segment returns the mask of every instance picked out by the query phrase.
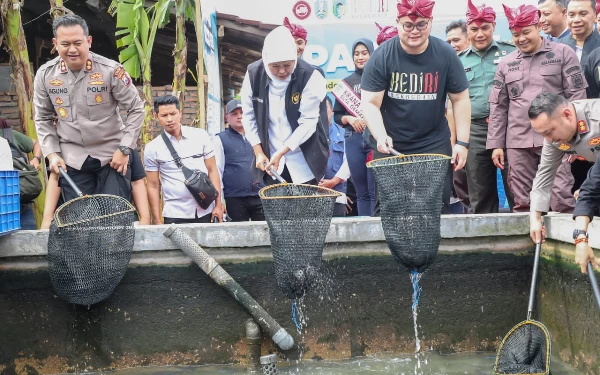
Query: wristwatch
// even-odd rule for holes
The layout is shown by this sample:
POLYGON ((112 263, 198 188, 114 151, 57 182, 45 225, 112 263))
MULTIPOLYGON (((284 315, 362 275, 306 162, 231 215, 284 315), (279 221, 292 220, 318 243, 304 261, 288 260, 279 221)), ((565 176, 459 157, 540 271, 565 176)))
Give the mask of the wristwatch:
POLYGON ((455 143, 458 145, 460 145, 466 148, 467 150, 469 147, 469 142, 465 142, 457 140, 455 143))
POLYGON ((40 163, 41 161, 41 157, 36 155, 34 155, 33 158, 36 158, 40 163))
POLYGON ((575 229, 573 232, 573 239, 575 240, 580 235, 585 235, 586 238, 589 238, 589 234, 585 230, 575 229))
POLYGON ((130 155, 131 152, 131 148, 124 146, 119 146, 119 150, 125 155, 127 156, 130 155))

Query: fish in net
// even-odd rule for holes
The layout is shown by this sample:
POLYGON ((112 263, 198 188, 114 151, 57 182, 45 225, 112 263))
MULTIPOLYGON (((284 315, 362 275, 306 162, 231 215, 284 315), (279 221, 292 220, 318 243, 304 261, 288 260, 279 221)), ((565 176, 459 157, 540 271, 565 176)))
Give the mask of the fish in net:
POLYGON ((101 194, 83 196, 64 171, 61 171, 80 197, 68 201, 57 209, 50 227, 48 242, 48 265, 51 282, 57 294, 70 303, 82 305, 95 304, 109 297, 124 275, 128 266, 134 244, 135 234, 134 222, 138 220, 137 212, 130 202, 118 196, 101 194))
POLYGON ((533 309, 541 248, 541 244, 539 242, 536 246, 528 307, 527 320, 518 324, 510 330, 504 338, 499 347, 494 368, 494 374, 526 374, 545 375, 550 374, 551 343, 549 330, 541 323, 531 319, 533 309))
POLYGON ((288 298, 295 300, 304 296, 317 281, 322 263, 322 253, 326 236, 330 226, 335 200, 340 194, 334 190, 312 185, 282 183, 263 188, 259 193, 263 206, 265 216, 270 232, 271 248, 274 260, 274 266, 277 285, 288 298))
POLYGON ((443 203, 442 198, 443 184, 447 174, 450 157, 436 154, 417 154, 415 155, 400 155, 371 161, 367 165, 373 172, 376 180, 381 210, 381 222, 388 247, 396 260, 410 271, 421 273, 433 262, 437 254, 441 238, 440 229, 441 212, 443 203))

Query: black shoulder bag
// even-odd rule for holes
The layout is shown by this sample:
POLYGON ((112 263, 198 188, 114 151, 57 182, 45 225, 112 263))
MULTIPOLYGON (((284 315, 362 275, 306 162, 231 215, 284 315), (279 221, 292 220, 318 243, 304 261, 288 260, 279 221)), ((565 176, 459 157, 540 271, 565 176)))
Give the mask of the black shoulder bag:
POLYGON ((178 167, 181 168, 185 178, 185 185, 201 208, 206 210, 215 200, 220 195, 210 180, 207 174, 197 169, 191 170, 183 165, 181 159, 174 148, 169 138, 163 130, 161 135, 173 158, 178 167))

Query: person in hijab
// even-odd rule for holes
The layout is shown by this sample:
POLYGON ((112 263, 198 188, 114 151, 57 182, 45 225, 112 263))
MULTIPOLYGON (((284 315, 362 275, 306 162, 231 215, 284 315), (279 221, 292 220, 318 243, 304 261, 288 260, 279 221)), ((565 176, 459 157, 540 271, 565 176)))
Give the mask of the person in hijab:
POLYGON ((299 59, 302 55, 306 46, 307 40, 307 33, 306 29, 302 26, 298 24, 292 24, 286 16, 283 23, 283 24, 291 33, 295 41, 297 50, 297 56, 299 59))
POLYGON ((255 178, 257 182, 263 178, 266 185, 278 182, 272 178, 264 176, 265 171, 269 176, 271 167, 289 182, 315 184, 325 175, 328 156, 328 144, 324 126, 320 124, 319 107, 326 94, 326 83, 324 77, 313 67, 302 59, 298 59, 296 44, 289 30, 281 25, 269 33, 265 39, 261 59, 249 65, 244 80, 241 92, 243 116, 242 120, 247 139, 252 146, 255 157, 255 178))
POLYGON ((357 195, 357 207, 359 216, 372 216, 375 207, 374 177, 372 171, 367 169, 366 162, 371 149, 369 145, 363 138, 362 134, 366 128, 366 123, 362 116, 360 109, 361 81, 363 69, 374 50, 372 41, 362 37, 353 43, 352 49, 355 71, 349 76, 343 79, 340 83, 332 92, 336 99, 334 109, 334 120, 336 124, 343 126, 346 130, 345 152, 353 182, 357 195))

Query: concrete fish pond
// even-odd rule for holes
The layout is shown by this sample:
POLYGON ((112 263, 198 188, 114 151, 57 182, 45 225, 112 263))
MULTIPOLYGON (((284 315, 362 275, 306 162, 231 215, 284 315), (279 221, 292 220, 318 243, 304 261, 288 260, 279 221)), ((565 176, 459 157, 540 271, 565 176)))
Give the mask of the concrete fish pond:
MULTIPOLYGON (((289 300, 276 286, 270 251, 268 227, 264 222, 177 226, 199 243, 293 338, 296 345, 288 351, 279 350, 268 335, 247 337, 248 313, 168 239, 163 236, 166 226, 138 227, 132 260, 123 280, 109 299, 91 306, 70 305, 54 294, 47 270, 46 251, 47 231, 21 231, 0 238, 0 374, 48 374, 87 371, 106 371, 145 366, 233 364, 241 374, 260 343, 260 354, 276 353, 283 368, 301 359, 307 374, 317 373, 310 363, 351 362, 362 358, 412 358, 416 344, 411 308, 413 291, 408 272, 394 261, 386 245, 378 218, 333 219, 324 248, 325 281, 303 299, 306 326, 300 335, 292 323, 289 300)), ((527 214, 443 216, 441 224, 442 242, 435 263, 422 275, 418 322, 421 345, 431 366, 439 370, 447 354, 483 352, 491 358, 504 335, 517 323, 525 319, 531 273, 533 244, 529 238, 527 214)), ((573 263, 572 218, 559 215, 546 218, 549 240, 544 244, 535 314, 551 331, 553 359, 568 363, 584 374, 600 374, 600 316, 587 279, 573 263)), ((600 226, 594 221, 590 227, 590 245, 600 249, 600 226)), ((553 374, 579 373, 568 370, 558 363, 553 374)), ((488 372, 465 368, 462 373, 491 374, 492 360, 488 372)))

